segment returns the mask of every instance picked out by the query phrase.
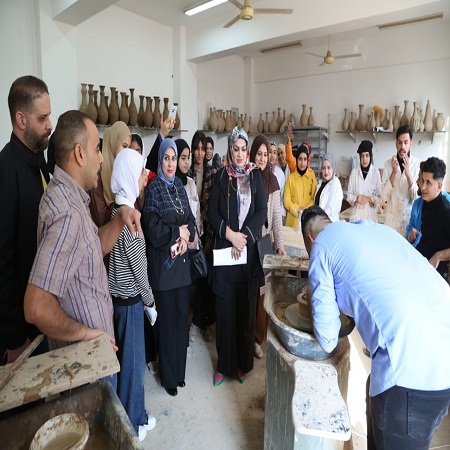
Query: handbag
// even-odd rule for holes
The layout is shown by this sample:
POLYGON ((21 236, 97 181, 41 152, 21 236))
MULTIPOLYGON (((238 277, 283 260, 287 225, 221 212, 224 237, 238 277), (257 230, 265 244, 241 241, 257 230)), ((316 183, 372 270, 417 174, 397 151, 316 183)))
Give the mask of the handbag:
POLYGON ((263 266, 264 256, 268 254, 274 254, 272 243, 271 234, 269 233, 264 236, 259 238, 258 237, 256 241, 257 247, 261 268, 265 276, 269 273, 271 269, 267 268, 264 269, 263 266))
POLYGON ((192 278, 205 278, 208 274, 208 264, 205 253, 204 253, 197 227, 195 227, 197 235, 199 236, 198 240, 199 246, 198 250, 193 249, 189 249, 188 252, 190 263, 190 270, 192 278))

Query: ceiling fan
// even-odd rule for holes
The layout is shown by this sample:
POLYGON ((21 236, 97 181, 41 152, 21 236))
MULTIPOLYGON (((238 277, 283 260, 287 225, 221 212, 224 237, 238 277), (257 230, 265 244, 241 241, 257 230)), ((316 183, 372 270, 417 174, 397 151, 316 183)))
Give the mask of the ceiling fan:
POLYGON ((325 64, 331 64, 337 59, 352 58, 361 56, 361 53, 356 53, 352 54, 342 55, 333 56, 330 49, 330 36, 328 36, 328 50, 325 56, 313 53, 307 52, 305 53, 312 56, 320 57, 319 58, 323 59, 323 61, 319 66, 319 67, 324 65, 325 64))
POLYGON ((250 4, 250 0, 244 0, 244 4, 242 4, 236 0, 227 0, 234 5, 240 10, 238 15, 224 26, 224 28, 229 28, 241 19, 247 21, 252 19, 255 14, 293 14, 293 9, 266 8, 252 8, 250 4))

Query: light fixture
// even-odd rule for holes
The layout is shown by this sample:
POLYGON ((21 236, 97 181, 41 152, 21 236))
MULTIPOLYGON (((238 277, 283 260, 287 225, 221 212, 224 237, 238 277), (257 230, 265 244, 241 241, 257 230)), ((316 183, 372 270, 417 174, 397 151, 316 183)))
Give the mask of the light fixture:
POLYGON ((198 5, 191 7, 184 11, 185 15, 191 16, 199 13, 211 8, 219 5, 228 1, 229 0, 211 0, 202 3, 198 5))
POLYGON ((441 12, 442 13, 438 13, 431 15, 419 17, 396 22, 387 23, 387 24, 378 25, 379 31, 403 26, 409 25, 416 24, 433 20, 439 20, 443 18, 443 13, 441 12))
POLYGON ((299 41, 294 41, 292 42, 283 44, 276 46, 261 49, 260 52, 264 54, 264 53, 268 53, 281 50, 287 49, 301 47, 303 42, 299 41))

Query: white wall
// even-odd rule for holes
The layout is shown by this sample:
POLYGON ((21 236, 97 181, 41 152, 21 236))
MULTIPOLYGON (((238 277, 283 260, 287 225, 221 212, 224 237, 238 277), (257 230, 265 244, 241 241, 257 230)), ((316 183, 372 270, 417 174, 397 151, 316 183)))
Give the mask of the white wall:
MULTIPOLYGON (((363 58, 336 60, 333 65, 318 67, 320 59, 305 54, 305 49, 278 52, 255 58, 253 83, 252 116, 258 120, 259 114, 270 110, 270 117, 277 106, 295 115, 298 122, 303 102, 314 107, 315 124, 325 127, 330 126, 330 138, 328 148, 336 157, 341 174, 349 174, 351 167, 350 157, 356 154, 357 147, 362 139, 374 139, 368 134, 359 135, 355 144, 348 135, 339 134, 345 107, 357 111, 360 103, 365 104, 365 113, 370 113, 371 108, 376 105, 391 109, 397 104, 404 110, 404 100, 410 100, 409 113, 412 114, 412 101, 418 101, 424 111, 426 102, 430 100, 432 110, 443 112, 447 120, 445 129, 449 129, 448 116, 450 112, 450 86, 447 79, 450 69, 450 22, 438 22, 374 33, 366 37, 340 42, 331 47, 334 55, 362 52, 363 58)), ((240 91, 239 82, 233 74, 242 70, 242 63, 237 59, 224 58, 220 60, 199 64, 199 109, 204 110, 210 104, 224 108, 232 107, 235 93, 240 91)), ((422 160, 430 156, 437 156, 445 160, 450 169, 448 133, 434 136, 433 145, 429 134, 417 134, 414 139, 414 154, 422 160)), ((374 145, 374 159, 376 167, 383 167, 384 161, 395 153, 394 134, 379 135, 374 145)), ((326 47, 306 49, 312 53, 326 54, 326 47)), ((281 142, 282 136, 273 136, 276 141, 281 142)))

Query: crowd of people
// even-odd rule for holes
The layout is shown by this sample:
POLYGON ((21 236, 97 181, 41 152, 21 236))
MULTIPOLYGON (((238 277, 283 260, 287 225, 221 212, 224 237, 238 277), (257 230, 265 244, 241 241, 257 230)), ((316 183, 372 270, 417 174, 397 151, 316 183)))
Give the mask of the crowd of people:
MULTIPOLYGON (((285 256, 283 225, 301 229, 311 258, 312 306, 316 336, 323 348, 332 350, 336 344, 336 324, 329 320, 329 311, 337 308, 354 317, 374 362, 370 396, 377 396, 404 379, 404 375, 386 381, 381 372, 390 368, 388 352, 373 328, 386 326, 382 319, 375 327, 372 308, 363 313, 359 304, 350 305, 347 290, 358 290, 358 283, 364 283, 360 301, 374 297, 371 290, 378 268, 371 269, 371 278, 345 275, 344 289, 336 279, 337 272, 341 278, 340 245, 364 229, 357 249, 345 245, 341 251, 359 255, 365 238, 375 250, 378 242, 365 218, 377 223, 377 212, 383 199, 387 204, 385 224, 397 231, 397 240, 385 225, 373 229, 409 260, 414 260, 431 279, 433 272, 445 276, 450 258, 450 203, 442 191, 446 168, 439 158, 430 158, 420 164, 410 153, 414 133, 407 127, 400 127, 396 135, 397 154, 386 162, 382 179, 373 165, 372 142, 363 140, 357 149, 360 165, 352 170, 346 199, 351 207, 350 220, 360 227, 354 230, 338 222, 344 196, 332 153, 322 157, 319 180, 311 167, 312 147, 305 140, 294 153, 290 134, 285 144, 277 145, 258 134, 251 145, 244 129, 236 126, 229 134, 225 159, 214 153, 214 141, 197 130, 190 143, 169 137, 173 126, 171 119, 163 120, 147 159, 142 138, 120 121, 106 129, 101 141, 96 125, 81 111, 68 111, 61 115, 52 135, 50 96, 44 81, 30 75, 17 79, 11 87, 8 100, 13 130, 10 141, 0 153, 0 182, 5 204, 0 240, 1 318, 0 337, 7 350, 7 362, 14 362, 40 330, 49 338, 36 352, 42 352, 107 334, 120 362, 121 372, 107 378, 114 387, 141 441, 157 422, 145 409, 144 392, 145 365, 160 377, 161 385, 171 397, 186 385, 186 356, 195 356, 192 346, 197 336, 216 341, 217 359, 213 383, 217 387, 228 377, 236 377, 242 384, 253 367, 254 357, 262 358, 268 318, 262 305, 265 277, 259 259, 257 241, 269 234, 274 252, 285 256), (189 255, 202 248, 208 263, 208 276, 192 278, 189 255), (337 253, 328 258, 316 241, 337 253), (51 176, 43 152, 47 148, 51 169, 51 176), (190 298, 192 297, 192 319, 189 324, 190 298)), ((428 386, 431 390, 449 388, 440 379, 428 386)), ((421 390, 427 383, 405 383, 400 386, 421 390)), ((374 258, 387 271, 397 263, 395 257, 386 264, 374 258)), ((393 288, 405 278, 390 275, 393 288)), ((447 341, 448 327, 443 326, 442 337, 447 341)), ((441 298, 449 293, 441 286, 441 298)))

